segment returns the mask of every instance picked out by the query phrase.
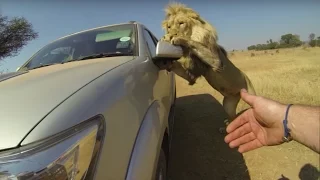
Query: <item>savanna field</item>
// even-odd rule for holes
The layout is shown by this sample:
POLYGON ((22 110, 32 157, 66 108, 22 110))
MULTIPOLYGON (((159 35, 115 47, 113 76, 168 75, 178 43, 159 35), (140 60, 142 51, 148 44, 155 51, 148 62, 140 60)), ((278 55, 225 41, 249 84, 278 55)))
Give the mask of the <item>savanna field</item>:
MULTIPOLYGON (((319 155, 306 147, 293 141, 279 146, 265 147, 249 152, 242 154, 238 153, 236 149, 230 149, 227 144, 223 142, 224 135, 218 132, 218 127, 223 125, 223 120, 226 115, 221 105, 223 97, 218 92, 211 88, 203 78, 199 79, 193 87, 180 77, 176 76, 177 86, 177 103, 172 155, 169 166, 170 179, 233 179, 272 180, 278 179, 285 180, 289 179, 293 180, 297 179, 312 180, 320 179, 320 163, 319 155)), ((258 95, 260 95, 274 99, 283 103, 288 103, 314 105, 320 105, 320 48, 300 48, 259 51, 243 51, 229 52, 229 57, 234 64, 248 75, 252 82, 258 95)), ((238 112, 248 107, 242 100, 237 108, 238 112)))

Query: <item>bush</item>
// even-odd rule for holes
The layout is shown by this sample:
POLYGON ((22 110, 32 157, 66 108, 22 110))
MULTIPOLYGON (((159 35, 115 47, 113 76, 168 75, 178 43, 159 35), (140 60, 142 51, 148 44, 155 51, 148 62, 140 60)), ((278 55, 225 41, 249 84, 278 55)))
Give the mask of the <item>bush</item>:
POLYGON ((311 40, 309 43, 310 46, 313 47, 320 46, 320 40, 311 40))

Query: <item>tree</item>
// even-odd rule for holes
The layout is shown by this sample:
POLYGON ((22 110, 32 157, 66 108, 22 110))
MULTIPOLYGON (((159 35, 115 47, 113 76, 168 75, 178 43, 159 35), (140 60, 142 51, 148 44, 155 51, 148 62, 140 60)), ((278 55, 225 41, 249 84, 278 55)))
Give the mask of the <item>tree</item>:
POLYGON ((303 42, 300 40, 300 36, 298 35, 288 34, 286 34, 281 36, 280 45, 279 47, 287 48, 288 47, 294 47, 301 46, 303 42))
POLYGON ((13 17, 10 21, 7 16, 4 16, 0 14, 0 61, 7 57, 12 57, 18 55, 18 53, 28 42, 37 38, 38 37, 38 33, 33 30, 32 24, 27 21, 24 17, 13 17))
POLYGON ((281 43, 282 44, 289 44, 291 39, 293 38, 293 35, 291 34, 286 34, 281 36, 281 41, 280 39, 281 43))
POLYGON ((315 34, 313 33, 312 32, 309 36, 309 40, 311 41, 315 39, 315 34))
POLYGON ((317 40, 311 40, 309 43, 309 44, 311 47, 315 47, 317 44, 317 40))
POLYGON ((256 48, 256 46, 254 45, 252 45, 246 48, 249 50, 255 50, 256 48))

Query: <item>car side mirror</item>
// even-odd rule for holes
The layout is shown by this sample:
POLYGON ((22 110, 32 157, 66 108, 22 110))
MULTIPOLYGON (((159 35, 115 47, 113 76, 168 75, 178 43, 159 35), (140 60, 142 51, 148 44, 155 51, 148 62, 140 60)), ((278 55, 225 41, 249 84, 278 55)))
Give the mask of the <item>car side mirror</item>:
POLYGON ((183 54, 182 48, 179 46, 173 45, 169 42, 165 41, 158 41, 156 48, 156 53, 155 58, 160 58, 179 59, 183 54))
POLYGON ((161 69, 159 70, 163 70, 168 68, 168 61, 172 61, 177 60, 182 57, 183 53, 182 48, 179 46, 172 45, 171 43, 164 41, 158 41, 156 48, 156 53, 154 57, 153 58, 154 63, 161 69))

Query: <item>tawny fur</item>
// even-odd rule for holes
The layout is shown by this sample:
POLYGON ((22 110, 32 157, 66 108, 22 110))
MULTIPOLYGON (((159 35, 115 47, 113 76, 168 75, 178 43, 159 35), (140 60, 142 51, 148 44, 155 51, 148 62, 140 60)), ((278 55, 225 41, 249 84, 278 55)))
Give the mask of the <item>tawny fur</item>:
POLYGON ((161 40, 171 42, 172 44, 181 46, 183 50, 183 56, 178 60, 171 63, 166 70, 172 70, 174 73, 188 81, 190 85, 193 85, 198 77, 203 76, 212 87, 221 93, 224 97, 223 102, 223 106, 228 116, 229 121, 232 121, 236 116, 236 109, 240 99, 240 89, 243 88, 247 89, 251 93, 256 94, 254 88, 247 75, 239 69, 228 59, 228 55, 224 48, 217 43, 218 38, 216 30, 212 25, 202 18, 201 18, 199 14, 193 10, 180 3, 170 3, 165 10, 166 14, 162 24, 163 29, 165 29, 166 33, 161 40))

